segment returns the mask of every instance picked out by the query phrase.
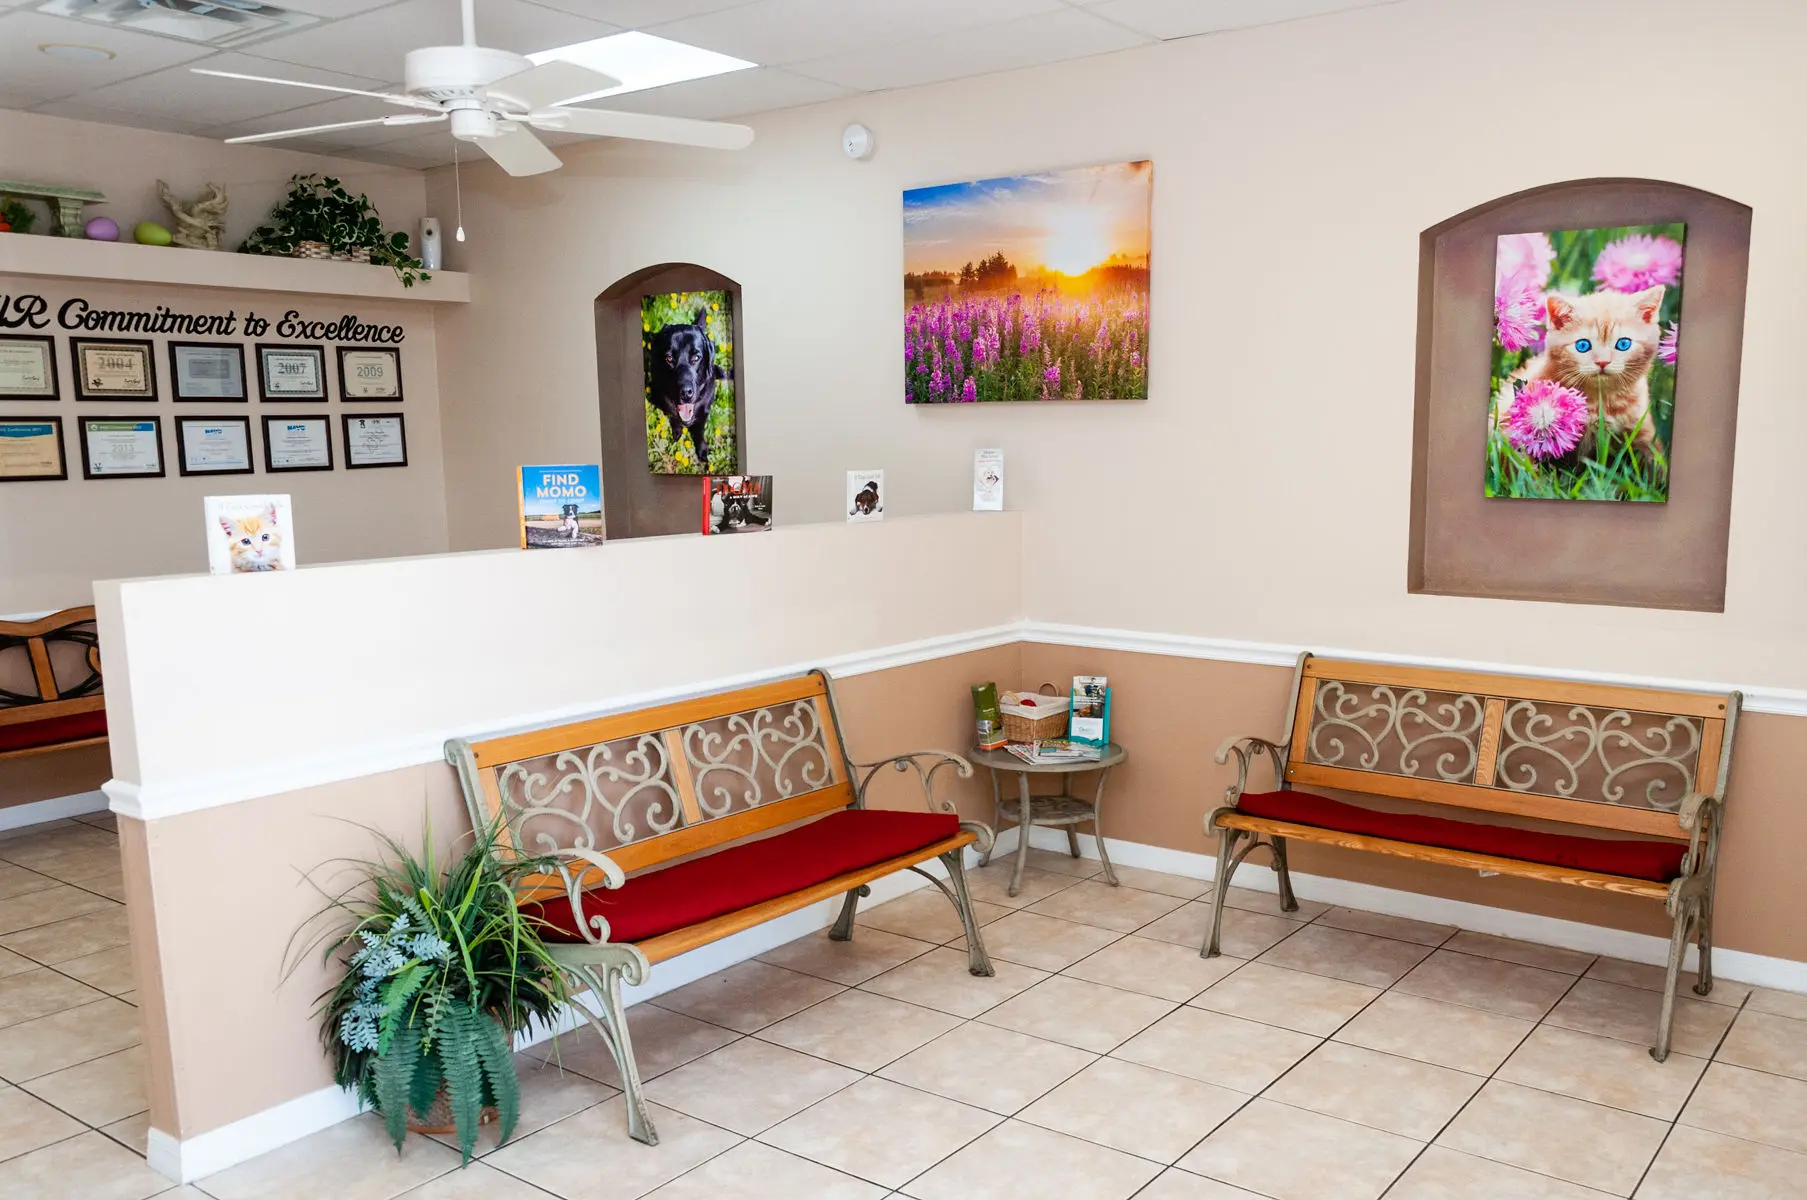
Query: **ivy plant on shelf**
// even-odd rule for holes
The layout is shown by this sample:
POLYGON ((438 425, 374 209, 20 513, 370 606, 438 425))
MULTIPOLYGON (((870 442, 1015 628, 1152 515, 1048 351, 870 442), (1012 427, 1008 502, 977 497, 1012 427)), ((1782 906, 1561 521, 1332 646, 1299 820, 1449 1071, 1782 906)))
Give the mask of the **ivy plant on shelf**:
POLYGON ((548 1024, 571 997, 568 986, 531 921, 517 909, 516 888, 526 876, 555 869, 545 860, 515 857, 499 844, 496 827, 470 837, 468 846, 442 866, 436 859, 430 828, 419 856, 382 833, 385 858, 350 863, 357 878, 350 892, 332 898, 318 916, 344 922, 322 934, 327 962, 343 966, 343 976, 321 996, 317 1012, 338 1083, 380 1114, 399 1151, 408 1131, 453 1133, 467 1163, 481 1123, 498 1118, 500 1141, 506 1142, 518 1121, 520 1100, 512 1038, 537 1020, 548 1024))
POLYGON ((350 195, 339 178, 314 174, 292 175, 288 194, 239 248, 243 253, 296 257, 345 257, 391 267, 406 287, 431 278, 418 258, 409 255, 410 241, 406 232, 385 232, 381 219, 366 194, 350 195))

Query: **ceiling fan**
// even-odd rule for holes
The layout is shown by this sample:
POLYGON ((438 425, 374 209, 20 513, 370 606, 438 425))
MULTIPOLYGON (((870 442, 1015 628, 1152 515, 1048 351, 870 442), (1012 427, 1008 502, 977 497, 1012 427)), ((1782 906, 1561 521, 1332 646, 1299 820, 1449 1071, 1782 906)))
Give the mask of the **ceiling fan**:
POLYGON ((453 137, 474 144, 512 176, 527 176, 557 169, 562 161, 531 131, 536 130, 625 138, 719 149, 741 149, 752 143, 753 131, 744 125, 580 107, 563 107, 557 102, 602 92, 620 85, 617 79, 578 64, 556 60, 536 65, 522 55, 476 45, 474 30, 474 0, 461 0, 463 44, 421 48, 406 53, 403 95, 191 67, 193 73, 368 97, 416 111, 366 119, 227 138, 228 143, 271 141, 357 127, 428 125, 448 121, 453 137))

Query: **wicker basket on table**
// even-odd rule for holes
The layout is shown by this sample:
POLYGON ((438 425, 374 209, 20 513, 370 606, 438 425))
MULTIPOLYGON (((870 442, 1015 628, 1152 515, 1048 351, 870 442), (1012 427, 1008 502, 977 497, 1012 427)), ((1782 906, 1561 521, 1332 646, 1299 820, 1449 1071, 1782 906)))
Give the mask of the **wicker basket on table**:
POLYGON ((999 699, 1005 736, 1009 742, 1030 743, 1064 737, 1068 727, 1070 697, 1059 694, 1052 684, 1043 684, 1040 693, 1019 692, 1006 694, 999 699))

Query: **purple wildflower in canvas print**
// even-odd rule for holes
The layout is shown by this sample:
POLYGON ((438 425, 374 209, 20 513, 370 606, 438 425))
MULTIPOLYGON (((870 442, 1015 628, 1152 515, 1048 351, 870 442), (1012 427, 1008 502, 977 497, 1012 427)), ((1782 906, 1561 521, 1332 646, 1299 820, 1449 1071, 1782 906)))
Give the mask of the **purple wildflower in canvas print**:
POLYGON ((906 403, 1146 399, 1152 164, 1140 161, 917 189, 904 193, 906 403), (952 380, 939 387, 919 366, 937 348, 948 363, 952 380))
POLYGON ((1485 495, 1493 498, 1664 502, 1668 496, 1686 226, 1674 224, 1516 233, 1497 238, 1494 289, 1494 330, 1484 470, 1485 495))

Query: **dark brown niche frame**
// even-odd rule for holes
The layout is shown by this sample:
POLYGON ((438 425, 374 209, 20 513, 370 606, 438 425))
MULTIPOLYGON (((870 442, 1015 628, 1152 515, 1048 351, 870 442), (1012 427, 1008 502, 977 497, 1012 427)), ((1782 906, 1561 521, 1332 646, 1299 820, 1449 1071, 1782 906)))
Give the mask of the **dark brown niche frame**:
POLYGON ((1723 612, 1751 215, 1750 207, 1705 191, 1650 179, 1594 179, 1548 185, 1489 202, 1424 231, 1421 246, 1408 588, 1416 593, 1723 612), (1670 496, 1667 504, 1487 499, 1482 492, 1486 403, 1490 380, 1495 240, 1504 233, 1673 222, 1688 223, 1670 496))
POLYGON ((599 379, 605 533, 607 540, 701 532, 701 477, 652 474, 647 467, 641 316, 642 296, 677 291, 722 290, 731 294, 734 345, 737 455, 744 471, 746 463, 745 367, 740 284, 722 274, 694 264, 668 263, 643 268, 614 282, 596 298, 595 313, 599 379))

